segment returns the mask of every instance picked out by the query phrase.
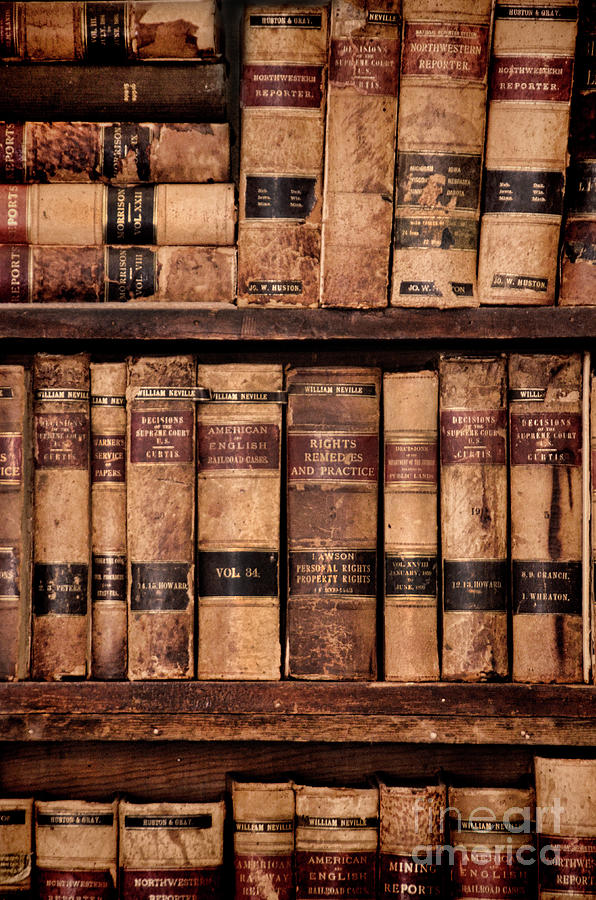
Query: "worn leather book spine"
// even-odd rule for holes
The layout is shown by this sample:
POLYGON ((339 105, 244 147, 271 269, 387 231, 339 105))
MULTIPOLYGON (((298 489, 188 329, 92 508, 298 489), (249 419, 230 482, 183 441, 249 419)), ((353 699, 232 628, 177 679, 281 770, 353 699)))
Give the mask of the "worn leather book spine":
POLYGON ((389 262, 392 231, 396 128, 401 28, 401 0, 334 0, 331 7, 322 235, 321 276, 321 306, 380 307, 388 304, 389 262))
POLYGON ((375 900, 377 881, 378 819, 378 790, 367 788, 341 788, 296 786, 296 900, 325 896, 337 898, 349 896, 367 900, 375 900), (350 894, 346 892, 345 885, 350 887, 350 894))
POLYGON ((505 357, 477 358, 455 358, 440 359, 441 509, 441 523, 443 570, 443 614, 442 675, 445 680, 481 681, 506 678, 508 674, 507 615, 507 384, 506 361, 505 357))
POLYGON ((0 506, 2 513, 0 524, 0 680, 24 679, 29 675, 31 618, 31 502, 30 375, 21 365, 1 365, 0 370, 0 506))
POLYGON ((104 680, 122 680, 126 677, 127 659, 127 567, 126 544, 126 391, 127 371, 125 363, 91 363, 90 372, 91 394, 91 484, 92 534, 92 658, 91 673, 93 678, 104 680))
POLYGON ((317 306, 319 301, 322 190, 328 18, 328 7, 250 6, 245 10, 243 44, 243 68, 241 92, 242 143, 240 156, 239 221, 238 237, 239 265, 238 305, 317 306))
POLYGON ((536 897, 536 885, 538 862, 535 844, 535 802, 533 789, 491 788, 450 788, 448 792, 450 837, 453 859, 450 896, 457 900, 479 900, 486 897, 488 892, 498 900, 523 899, 536 897))
POLYGON ((234 845, 234 856, 235 900, 293 900, 294 896, 294 832, 295 802, 292 782, 270 783, 260 783, 233 781, 232 786, 234 845))
POLYGON ((129 595, 128 620, 128 676, 131 680, 154 679, 190 679, 194 673, 194 616, 195 430, 195 363, 191 356, 131 358, 128 364, 127 414, 127 535, 129 595))
POLYGON ((171 184, 126 186, 106 185, 58 184, 36 185, 0 185, 0 243, 56 245, 132 244, 203 245, 228 246, 234 244, 235 212, 234 189, 233 184, 209 184, 193 185, 171 184))
POLYGON ((186 0, 186 2, 127 2, 111 3, 55 2, 8 2, 2 4, 0 27, 0 58, 7 60, 83 60, 104 64, 147 59, 213 59, 218 52, 219 42, 215 0, 186 0))
MULTIPOLYGON (((590 379, 591 383, 590 396, 590 495, 591 499, 590 506, 590 586, 590 650, 592 674, 592 681, 596 683, 596 377, 593 373, 590 379)), ((588 512, 584 509, 584 515, 588 512)))
POLYGON ((513 617, 513 681, 578 683, 583 680, 582 651, 582 363, 580 355, 514 355, 509 360, 512 603, 513 617))
POLYGON ((32 592, 33 610, 32 677, 39 680, 58 680, 75 677, 82 678, 89 674, 90 637, 90 430, 89 403, 89 356, 83 353, 71 356, 41 354, 35 355, 33 370, 34 405, 33 436, 34 457, 33 578, 32 592))
POLYGON ((33 851, 33 799, 0 799, 0 895, 6 898, 15 898, 15 900, 34 900, 33 883, 34 856, 33 851))
POLYGON ((429 786, 394 786, 381 781, 379 787, 380 823, 379 848, 379 897, 410 896, 447 897, 448 871, 440 849, 446 840, 444 832, 444 818, 447 805, 447 793, 445 785, 429 786))
POLYGON ((438 578, 437 574, 438 538, 438 376, 435 371, 387 373, 383 377, 385 477, 384 482, 384 525, 385 529, 384 660, 385 679, 393 681, 422 681, 437 680, 439 676, 437 621, 438 578))
POLYGON ((230 134, 228 124, 163 123, 29 122, 0 122, 0 183, 79 183, 100 182, 126 184, 149 182, 158 183, 189 183, 226 182, 230 180, 229 163, 230 134))
POLYGON ((119 303, 134 301, 161 302, 187 302, 214 305, 233 302, 236 291, 236 251, 234 247, 97 245, 93 246, 46 246, 19 244, 0 244, 0 303, 108 302, 119 303))
POLYGON ((181 66, 175 63, 154 65, 69 65, 61 63, 36 63, 2 67, 3 90, 0 99, 0 118, 4 121, 114 121, 137 122, 155 121, 164 122, 224 122, 226 118, 226 78, 223 64, 181 66))
POLYGON ((86 897, 101 897, 107 900, 116 900, 117 890, 118 801, 103 803, 69 800, 63 801, 35 802, 35 831, 38 899, 43 900, 82 900, 86 897))
POLYGON ((198 365, 198 383, 211 392, 211 402, 199 403, 197 450, 198 474, 198 678, 209 679, 275 680, 280 678, 281 649, 280 644, 279 563, 280 539, 280 465, 283 392, 283 373, 281 365, 226 364, 222 365, 198 365))
POLYGON ((434 0, 403 0, 404 25, 399 102, 395 201, 396 205, 391 305, 436 307, 477 306, 476 268, 482 164, 486 115, 487 75, 490 40, 491 0, 456 0, 447 4, 434 0))
POLYGON ((580 4, 579 11, 580 15, 577 40, 569 142, 570 164, 568 171, 565 201, 566 215, 560 259, 560 282, 559 305, 595 305, 596 301, 596 154, 594 146, 594 135, 596 131, 596 11, 593 4, 589 0, 580 4))
POLYGON ((577 26, 577 0, 542 0, 536 3, 518 2, 511 4, 497 0, 496 7, 485 160, 484 192, 478 270, 479 290, 482 304, 554 305, 555 297, 559 238, 562 216, 573 65, 577 26))
POLYGON ((122 801, 120 805, 120 897, 124 900, 151 900, 163 890, 168 897, 210 898, 208 900, 224 900, 223 875, 223 833, 225 814, 225 802, 203 803, 165 803, 135 804, 122 801))
POLYGON ((541 814, 537 818, 537 833, 540 856, 538 893, 539 900, 561 900, 572 897, 576 900, 588 900, 594 896, 596 884, 596 761, 592 759, 563 759, 535 757, 534 761, 537 809, 541 814))
POLYGON ((298 368, 287 371, 288 409, 287 421, 288 523, 288 596, 286 650, 286 673, 289 677, 326 680, 347 679, 374 680, 376 673, 376 565, 380 371, 373 368, 298 368))

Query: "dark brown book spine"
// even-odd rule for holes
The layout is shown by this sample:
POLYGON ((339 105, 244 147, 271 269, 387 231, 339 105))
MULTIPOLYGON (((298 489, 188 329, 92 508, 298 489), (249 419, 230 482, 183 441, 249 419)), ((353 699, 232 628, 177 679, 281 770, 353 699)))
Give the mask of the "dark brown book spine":
POLYGON ((85 354, 70 356, 39 354, 34 359, 34 459, 35 463, 33 548, 33 627, 32 678, 58 681, 67 677, 85 677, 89 671, 90 631, 89 625, 90 489, 89 357, 85 354))
POLYGON ((305 368, 289 370, 287 377, 288 401, 288 552, 287 674, 292 677, 315 679, 374 679, 376 674, 376 566, 380 372, 372 368, 305 368))

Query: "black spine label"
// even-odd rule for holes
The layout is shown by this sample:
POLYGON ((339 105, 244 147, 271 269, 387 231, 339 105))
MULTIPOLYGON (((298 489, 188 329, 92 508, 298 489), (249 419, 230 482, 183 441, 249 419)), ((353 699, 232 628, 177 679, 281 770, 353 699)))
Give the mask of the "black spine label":
POLYGON ((503 288, 509 290, 530 290, 539 293, 546 292, 548 287, 548 278, 541 277, 537 277, 527 274, 516 275, 505 273, 495 273, 491 283, 491 288, 503 288))
POLYGON ((86 58, 91 62, 106 64, 126 61, 128 56, 127 35, 126 3, 117 3, 102 2, 98 3, 85 3, 84 35, 86 46, 86 58))
POLYGON ((236 597, 276 597, 278 593, 278 553, 271 551, 200 551, 199 556, 199 592, 201 596, 236 597))
POLYGON ((104 554, 94 554, 92 564, 92 602, 95 603, 107 601, 126 602, 126 557, 122 555, 104 554))
POLYGON ((421 598, 437 598, 437 556, 403 556, 395 554, 387 553, 385 560, 385 590, 386 596, 398 596, 415 601, 421 598))
POLYGON ((250 15, 249 21, 251 27, 268 27, 321 29, 322 25, 322 18, 321 14, 310 14, 305 11, 303 14, 285 14, 279 13, 267 15, 268 14, 256 14, 250 15))
POLYGON ((564 614, 582 616, 582 569, 581 562, 525 561, 514 560, 512 566, 513 586, 513 614, 564 614))
POLYGON ((247 176, 246 181, 245 215, 247 219, 293 219, 302 220, 308 218, 316 202, 316 179, 308 177, 268 176, 247 176))
POLYGON ((484 213, 522 213, 557 216, 562 215, 564 178, 562 172, 544 171, 525 171, 487 170, 486 175, 484 199, 484 213))
POLYGON ((0 812, 0 826, 22 825, 26 824, 26 811, 23 809, 5 809, 0 812))
POLYGON ((204 829, 208 829, 212 827, 212 818, 211 814, 190 815, 181 815, 172 816, 168 815, 160 816, 124 816, 124 827, 128 829, 145 829, 158 828, 177 829, 181 828, 204 829))
POLYGON ((103 148, 102 173, 106 178, 115 179, 123 170, 122 161, 132 154, 139 182, 151 181, 150 158, 150 152, 152 137, 151 127, 145 125, 117 123, 113 125, 107 125, 103 127, 103 148))
POLYGON ((35 563, 33 577, 33 600, 34 612, 36 616, 44 616, 49 614, 85 616, 87 612, 88 566, 84 564, 57 564, 35 563))
POLYGON ((577 18, 577 9, 573 6, 562 6, 523 4, 516 5, 502 4, 497 4, 495 11, 495 19, 507 19, 524 20, 539 19, 543 20, 554 19, 568 21, 575 21, 577 18))
POLYGON ((507 608, 507 566, 505 560, 471 560, 463 561, 443 560, 444 609, 448 612, 459 611, 505 612, 507 608))
POLYGON ((566 197, 569 213, 579 215, 583 214, 594 215, 596 211, 596 162, 577 160, 570 166, 568 180, 566 188, 566 197))
POLYGON ((104 237, 105 243, 121 244, 154 244, 156 237, 155 233, 156 189, 155 185, 126 187, 106 186, 106 203, 104 227, 104 237))
POLYGON ((261 295, 275 294, 284 295, 301 294, 303 291, 303 285, 302 281, 293 280, 265 281, 260 280, 258 281, 252 281, 248 283, 247 290, 248 294, 261 295))
POLYGON ((38 812, 36 820, 38 825, 48 827, 79 826, 113 827, 114 822, 112 813, 44 813, 38 812))
POLYGON ((19 548, 14 546, 8 546, 4 547, 0 547, 0 599, 18 599, 20 595, 19 562, 19 548))
POLYGON ((479 203, 479 196, 481 176, 481 157, 476 155, 448 154, 424 154, 416 152, 399 152, 398 157, 397 180, 397 202, 399 206, 419 206, 428 209, 460 209, 477 210, 479 203))
POLYGON ((125 302, 154 296, 156 292, 156 252, 148 247, 106 247, 106 279, 104 296, 106 302, 125 302))
MULTIPOLYGON (((449 211, 432 213, 417 214, 416 210, 406 209, 402 207, 395 219, 395 246, 399 249, 412 248, 450 250, 463 250, 476 251, 478 240, 478 221, 476 216, 465 217, 449 211)), ((434 284, 430 282, 406 282, 415 285, 434 284)), ((415 293, 424 293, 416 289, 415 293)))
POLYGON ((165 562, 151 562, 147 563, 132 563, 131 570, 131 610, 136 611, 167 611, 186 610, 189 604, 190 590, 190 567, 189 563, 165 562))
POLYGON ((289 576, 290 592, 295 595, 319 595, 332 596, 337 594, 359 596, 376 596, 376 552, 371 550, 323 550, 313 550, 291 551, 289 555, 289 576))

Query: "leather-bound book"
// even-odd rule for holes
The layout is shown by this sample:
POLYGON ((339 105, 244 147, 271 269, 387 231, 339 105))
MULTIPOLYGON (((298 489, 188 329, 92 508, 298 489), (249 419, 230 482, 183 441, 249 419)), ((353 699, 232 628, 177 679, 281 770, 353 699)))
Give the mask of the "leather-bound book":
POLYGON ((32 595, 33 606, 32 678, 51 680, 76 677, 81 678, 89 674, 90 633, 90 428, 89 405, 89 356, 82 353, 72 356, 41 354, 35 355, 33 374, 34 404, 33 434, 34 464, 33 573, 32 595))
POLYGON ((33 799, 0 799, 0 895, 9 900, 34 900, 33 886, 34 882, 33 821, 33 799))

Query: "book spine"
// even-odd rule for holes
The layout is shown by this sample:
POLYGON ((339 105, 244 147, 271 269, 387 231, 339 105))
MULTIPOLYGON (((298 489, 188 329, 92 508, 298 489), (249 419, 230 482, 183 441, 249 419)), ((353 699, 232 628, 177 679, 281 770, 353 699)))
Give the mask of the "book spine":
POLYGON ((509 365, 511 489, 511 546, 513 633, 513 680, 525 682, 579 682, 583 681, 582 650, 582 454, 582 365, 580 356, 511 355, 509 365))
POLYGON ((419 681, 438 680, 439 662, 437 633, 438 557, 438 375, 433 372, 423 371, 412 373, 385 374, 383 380, 384 412, 384 457, 385 597, 384 601, 385 635, 384 663, 386 681, 419 681))
POLYGON ((32 185, 0 185, 0 244, 58 244, 71 246, 105 244, 232 245, 234 241, 235 209, 233 184, 176 185, 170 184, 126 186, 38 184, 32 185))
POLYGON ((478 271, 479 290, 482 304, 554 305, 559 239, 562 216, 574 52, 577 28, 577 0, 542 0, 536 3, 509 4, 497 1, 495 11, 495 25, 487 132, 483 206, 478 271))
MULTIPOLYGON (((596 375, 591 374, 590 403, 590 494, 591 498, 590 507, 590 540, 591 548, 589 565, 590 569, 590 659, 592 671, 592 679, 596 683, 596 375)), ((584 515, 588 511, 584 510, 584 515)))
POLYGON ((440 365, 441 501, 441 524, 443 567, 443 638, 442 675, 445 680, 480 681, 508 677, 507 620, 507 445, 506 362, 504 356, 485 359, 441 358, 440 365))
POLYGON ((126 525, 126 390, 127 371, 125 363, 97 363, 90 366, 91 398, 91 438, 92 582, 92 677, 104 680, 123 680, 126 676, 127 642, 127 586, 126 525))
POLYGON ((293 870, 295 801, 292 783, 255 783, 234 781, 232 785, 234 828, 234 848, 235 900, 293 900, 294 894, 293 870))
POLYGON ((381 782, 379 788, 380 822, 379 847, 379 896, 416 896, 439 897, 447 896, 449 875, 440 848, 445 842, 443 827, 447 803, 445 786, 411 787, 394 787, 381 782))
POLYGON ((367 900, 375 900, 377 880, 378 822, 378 790, 297 786, 296 791, 296 900, 305 900, 321 896, 323 889, 326 896, 342 896, 337 890, 337 884, 350 884, 351 896, 367 900))
POLYGON ((539 900, 560 900, 567 897, 576 900, 587 900, 594 896, 596 847, 596 761, 587 759, 550 759, 538 757, 534 759, 537 807, 542 813, 537 819, 538 843, 540 855, 538 895, 539 900))
POLYGON ((56 681, 68 677, 85 677, 89 671, 90 631, 89 601, 90 525, 89 357, 85 354, 66 356, 39 354, 34 358, 34 438, 33 608, 32 678, 56 681))
POLYGON ((281 412, 283 372, 281 365, 199 365, 197 382, 211 392, 212 402, 199 404, 198 413, 197 459, 198 463, 198 568, 199 590, 198 613, 198 678, 272 680, 280 679, 280 610, 279 597, 281 412))
POLYGON ((196 183, 229 181, 229 126, 225 124, 160 123, 28 122, 0 122, 0 183, 79 183, 99 182, 127 184, 148 182, 161 183, 196 183))
POLYGON ((35 802, 35 827, 38 900, 70 900, 74 898, 95 897, 116 898, 117 871, 118 803, 101 803, 70 800, 65 801, 35 802))
POLYGON ((224 900, 223 834, 225 807, 224 802, 208 803, 169 803, 135 804, 122 801, 120 805, 120 896, 126 900, 153 900, 160 888, 166 889, 168 897, 208 898, 212 900, 224 900))
POLYGON ((287 449, 288 485, 288 547, 287 674, 292 677, 316 679, 374 679, 376 672, 376 563, 380 371, 374 369, 291 368, 287 374, 288 406, 287 449))
POLYGON ((66 61, 81 60, 105 64, 133 59, 211 59, 217 54, 219 41, 213 0, 172 4, 167 2, 139 3, 135 2, 99 3, 67 2, 15 2, 2 4, 2 28, 0 32, 0 58, 16 61, 21 59, 66 61))
POLYGON ((3 89, 0 99, 0 118, 4 121, 43 121, 202 122, 226 122, 226 83, 224 66, 220 63, 203 66, 161 63, 157 66, 135 65, 76 65, 35 63, 16 66, 4 65, 1 70, 3 89))
POLYGON ((195 422, 195 364, 191 356, 129 359, 127 399, 127 531, 129 596, 128 619, 128 676, 131 680, 175 678, 186 679, 193 677, 194 619, 195 422))
POLYGON ((321 306, 379 307, 388 305, 389 260, 392 231, 395 150, 401 26, 401 0, 390 0, 384 3, 333 0, 331 12, 323 209, 321 271, 321 306))
POLYGON ((596 268, 593 263, 596 256, 596 153, 594 147, 594 135, 596 128, 596 14, 590 2, 580 3, 580 15, 577 42, 569 144, 570 160, 565 198, 566 208, 566 218, 560 258, 560 291, 558 300, 560 305, 592 305, 596 303, 596 268))
POLYGON ((30 382, 29 375, 22 366, 0 366, 0 502, 2 513, 0 534, 0 680, 24 679, 29 675, 31 616, 30 524, 31 514, 30 504, 31 484, 30 449, 30 382))
POLYGON ((239 254, 238 305, 317 306, 319 301, 322 189, 328 12, 327 7, 292 7, 247 7, 244 21, 243 73, 241 90, 242 134, 240 167, 239 254))
POLYGON ((233 302, 236 290, 236 249, 231 247, 109 245, 105 246, 68 246, 5 244, 0 246, 0 303, 109 302, 122 303, 132 301, 173 302, 191 302, 216 304, 233 302))
POLYGON ((395 306, 437 307, 478 306, 476 267, 482 164, 486 115, 487 76, 490 39, 491 0, 461 0, 449 13, 438 0, 405 1, 404 6, 404 26, 400 84, 395 201, 396 206, 391 304, 395 306))
POLYGON ((0 894, 4 897, 16 900, 33 900, 33 800, 8 800, 0 799, 0 894))

